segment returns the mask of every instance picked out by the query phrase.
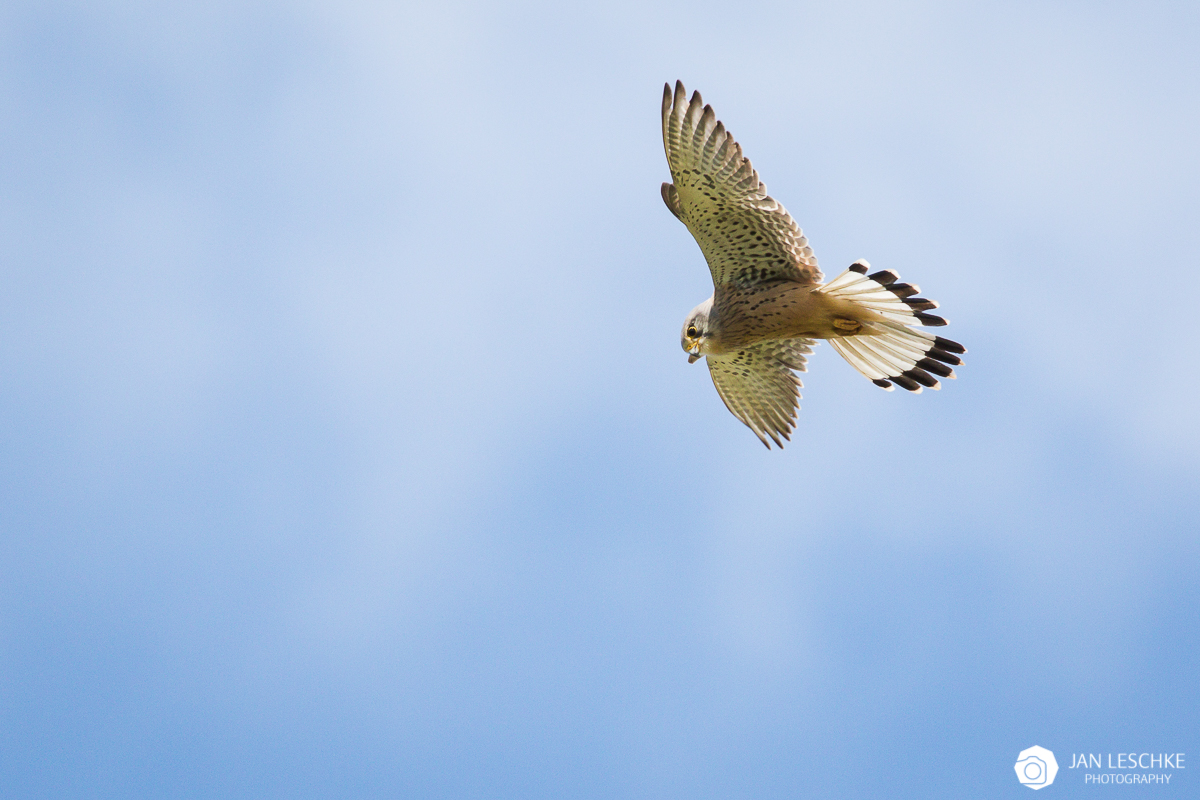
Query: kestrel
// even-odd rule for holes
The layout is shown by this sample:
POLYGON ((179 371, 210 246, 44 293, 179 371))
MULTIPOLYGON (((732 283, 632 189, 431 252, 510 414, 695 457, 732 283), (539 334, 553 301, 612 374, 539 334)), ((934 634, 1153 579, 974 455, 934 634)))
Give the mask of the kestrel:
POLYGON ((940 389, 937 377, 955 378, 952 367, 962 364, 963 345, 917 328, 946 326, 943 318, 925 313, 939 304, 917 296, 919 287, 898 281, 898 274, 888 269, 868 274, 870 264, 860 259, 829 283, 822 284, 823 276, 806 238, 783 206, 771 197, 741 148, 696 91, 688 101, 684 86, 677 81, 673 92, 666 84, 662 104, 663 138, 672 181, 662 184, 662 197, 672 213, 687 226, 705 256, 714 282, 714 294, 695 308, 685 320, 680 341, 690 364, 706 356, 713 382, 726 407, 770 449, 770 440, 780 447, 793 429, 801 383, 793 371, 806 371, 806 359, 817 339, 826 339, 842 357, 877 386, 892 392, 894 383, 917 394, 925 387, 940 389))

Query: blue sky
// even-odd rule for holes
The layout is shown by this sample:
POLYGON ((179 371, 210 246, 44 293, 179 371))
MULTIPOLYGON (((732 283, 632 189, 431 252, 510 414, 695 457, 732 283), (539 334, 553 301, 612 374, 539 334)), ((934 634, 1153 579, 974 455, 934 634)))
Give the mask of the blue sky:
MULTIPOLYGON (((0 776, 11 797, 894 798, 1025 796, 1011 765, 1032 744, 1056 751, 1062 769, 1047 795, 1089 797, 1114 788, 1087 786, 1070 753, 1185 752, 1200 766, 1200 467, 1194 241, 1200 202, 1200 14, 1185 3, 786 3, 736 11, 729 4, 16 3, 0 8, 0 776), (704 94, 808 236, 827 275, 862 257, 923 286, 969 351, 958 380, 922 396, 879 392, 824 345, 812 356, 793 443, 769 453, 723 408, 702 365, 687 365, 677 330, 712 285, 696 244, 661 203, 660 87, 678 78, 704 94)), ((1132 796, 1192 797, 1191 766, 1165 787, 1117 789, 1132 796)))

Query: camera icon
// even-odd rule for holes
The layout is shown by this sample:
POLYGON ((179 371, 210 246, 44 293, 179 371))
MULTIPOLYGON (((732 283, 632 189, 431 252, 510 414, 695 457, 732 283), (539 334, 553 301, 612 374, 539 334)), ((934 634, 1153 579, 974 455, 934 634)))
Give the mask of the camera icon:
POLYGON ((1016 765, 1019 778, 1022 783, 1028 785, 1033 785, 1044 784, 1046 781, 1046 762, 1036 756, 1031 755, 1018 761, 1016 765))
POLYGON ((1020 782, 1032 789, 1041 789, 1053 783, 1058 770, 1058 765, 1052 752, 1039 746, 1035 746, 1020 752, 1014 768, 1020 782))

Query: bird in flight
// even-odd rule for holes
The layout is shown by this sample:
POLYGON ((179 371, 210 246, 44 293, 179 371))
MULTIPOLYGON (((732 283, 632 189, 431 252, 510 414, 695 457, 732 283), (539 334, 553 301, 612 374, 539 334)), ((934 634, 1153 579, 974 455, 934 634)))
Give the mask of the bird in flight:
POLYGON ((669 210, 688 228, 703 252, 712 276, 715 291, 686 317, 680 341, 690 363, 706 357, 713 382, 726 407, 770 449, 770 440, 780 447, 793 430, 801 383, 793 371, 806 371, 806 356, 819 339, 826 339, 843 358, 876 385, 890 392, 895 384, 917 394, 925 387, 940 389, 938 378, 955 378, 952 367, 962 364, 963 345, 920 329, 947 325, 945 319, 927 312, 939 304, 917 296, 919 287, 899 282, 899 275, 891 270, 871 272, 868 262, 859 260, 827 284, 804 234, 782 205, 771 197, 741 148, 696 91, 689 100, 682 82, 663 87, 662 116, 664 144, 672 181, 662 184, 662 196, 669 210))

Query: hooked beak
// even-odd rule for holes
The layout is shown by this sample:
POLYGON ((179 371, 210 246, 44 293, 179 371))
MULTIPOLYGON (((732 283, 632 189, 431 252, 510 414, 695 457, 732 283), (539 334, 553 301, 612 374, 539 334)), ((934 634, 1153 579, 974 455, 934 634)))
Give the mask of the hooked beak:
POLYGON ((689 364, 693 363, 703 356, 694 353, 693 354, 689 354, 688 359, 689 364))
POLYGON ((688 354, 688 362, 690 365, 702 357, 700 350, 700 345, 698 341, 687 350, 688 354))

